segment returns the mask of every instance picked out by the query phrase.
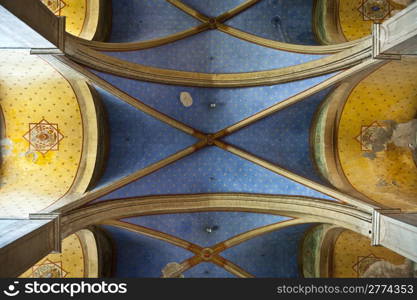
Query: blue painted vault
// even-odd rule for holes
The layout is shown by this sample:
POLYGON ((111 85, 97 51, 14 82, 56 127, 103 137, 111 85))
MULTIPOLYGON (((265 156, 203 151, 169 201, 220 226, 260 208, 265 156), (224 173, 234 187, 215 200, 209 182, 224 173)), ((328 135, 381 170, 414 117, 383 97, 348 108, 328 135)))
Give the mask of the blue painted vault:
MULTIPOLYGON (((299 196, 332 201, 336 199, 215 146, 208 146, 128 184, 112 189, 87 205, 97 205, 106 201, 149 196, 218 193, 237 193, 299 196)), ((167 116, 205 134, 213 134, 312 88, 336 75, 335 73, 268 86, 227 88, 211 88, 171 85, 134 80, 102 72, 91 67, 91 72, 117 89, 167 116), (185 91, 193 101, 185 105, 180 96, 185 91)), ((250 43, 216 30, 210 30, 165 45, 144 50, 103 53, 123 60, 147 66, 203 73, 227 73, 250 72, 283 68, 317 60, 324 56, 281 51, 250 43)), ((199 139, 173 127, 145 113, 112 94, 97 84, 95 88, 105 111, 110 144, 104 172, 94 190, 97 191, 197 143, 199 139)), ((327 186, 331 186, 320 175, 316 168, 311 149, 311 129, 320 106, 335 86, 330 86, 251 124, 220 140, 309 180, 327 186)), ((227 240, 239 234, 276 223, 289 221, 290 217, 246 212, 209 211, 132 217, 120 221, 180 238, 201 247, 209 247, 227 240)), ((298 253, 304 234, 313 224, 291 226, 252 238, 221 253, 222 257, 257 277, 299 277, 298 253)), ((228 25, 261 37, 292 44, 317 45, 313 30, 313 0, 263 0, 226 22, 228 25)), ((112 30, 108 42, 113 43, 142 41, 160 38, 197 26, 200 22, 164 0, 112 0, 112 30)), ((180 263, 194 256, 190 251, 163 241, 114 226, 102 226, 114 244, 113 277, 161 277, 163 269, 170 263, 180 263)), ((215 17, 243 3, 243 0, 183 0, 184 3, 210 17, 215 17)), ((184 277, 236 277, 223 268, 210 262, 202 262, 182 273, 184 277)))

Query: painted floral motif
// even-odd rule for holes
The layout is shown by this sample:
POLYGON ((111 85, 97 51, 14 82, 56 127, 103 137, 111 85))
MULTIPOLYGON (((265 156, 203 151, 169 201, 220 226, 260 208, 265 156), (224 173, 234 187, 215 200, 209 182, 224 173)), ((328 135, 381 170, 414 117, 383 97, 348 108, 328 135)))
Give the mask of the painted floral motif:
POLYGON ((366 271, 369 267, 370 266, 376 262, 381 260, 381 259, 372 254, 371 254, 367 256, 358 256, 357 261, 357 262, 353 267, 354 271, 356 272, 358 277, 361 277, 366 271))
POLYGON ((53 262, 47 259, 44 261, 39 265, 35 265, 32 269, 32 273, 30 277, 35 278, 64 278, 68 273, 62 267, 62 262, 53 262))
MULTIPOLYGON (((361 150, 364 151, 373 151, 376 146, 377 143, 385 133, 388 134, 386 128, 387 126, 382 125, 376 121, 371 124, 367 126, 362 126, 361 129, 361 133, 357 136, 355 138, 361 145, 361 150)), ((377 145, 383 149, 376 149, 380 151, 386 149, 386 143, 384 139, 384 142, 379 143, 382 145, 377 145)))
POLYGON ((29 131, 23 136, 29 143, 29 151, 38 151, 44 155, 50 151, 59 151, 59 142, 65 137, 58 131, 58 124, 52 124, 44 119, 37 123, 29 123, 29 131))
POLYGON ((362 5, 358 8, 362 15, 363 15, 363 19, 369 21, 380 22, 390 17, 391 16, 391 12, 393 8, 389 2, 390 1, 384 0, 363 0, 362 5))

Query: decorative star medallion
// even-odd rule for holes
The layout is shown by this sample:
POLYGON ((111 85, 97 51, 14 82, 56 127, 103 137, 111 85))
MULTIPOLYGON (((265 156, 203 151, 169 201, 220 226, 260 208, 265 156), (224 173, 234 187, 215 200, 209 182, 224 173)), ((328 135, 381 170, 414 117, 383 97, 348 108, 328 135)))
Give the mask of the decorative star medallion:
POLYGON ((382 260, 382 259, 377 257, 371 253, 370 255, 366 256, 358 256, 357 259, 357 263, 352 266, 353 270, 357 273, 357 276, 360 277, 369 267, 369 266, 378 261, 382 260))
MULTIPOLYGON (((373 149, 373 145, 378 136, 379 132, 380 131, 387 127, 382 125, 376 121, 374 121, 371 125, 367 126, 361 126, 361 133, 357 136, 355 138, 361 145, 361 150, 364 151, 372 151, 373 149)), ((383 146, 386 148, 386 145, 383 146)))
POLYGON ((59 143, 64 137, 59 131, 58 124, 54 124, 50 123, 43 118, 39 123, 29 123, 29 131, 23 136, 29 143, 29 151, 38 151, 44 155, 50 151, 59 151, 59 143))
POLYGON ((32 267, 32 272, 30 276, 30 277, 35 278, 64 278, 68 273, 62 267, 62 263, 61 261, 55 262, 53 262, 48 259, 47 259, 40 264, 32 267))
POLYGON ((47 6, 53 13, 60 16, 61 14, 61 10, 68 5, 62 0, 41 0, 43 4, 47 6))
POLYGON ((361 5, 358 9, 359 11, 362 15, 364 20, 367 21, 373 21, 377 23, 379 23, 390 17, 391 15, 392 10, 394 9, 389 2, 390 1, 384 0, 362 0, 362 4, 361 5))

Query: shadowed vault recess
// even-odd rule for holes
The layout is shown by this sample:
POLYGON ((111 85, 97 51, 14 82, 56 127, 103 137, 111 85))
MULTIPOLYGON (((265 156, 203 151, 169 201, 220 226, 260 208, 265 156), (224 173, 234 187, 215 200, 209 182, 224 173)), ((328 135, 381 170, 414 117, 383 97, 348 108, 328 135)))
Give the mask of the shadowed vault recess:
POLYGON ((197 142, 195 138, 180 131, 146 114, 132 106, 122 101, 111 94, 97 87, 96 88, 105 109, 109 125, 109 142, 110 148, 105 172, 98 184, 99 187, 132 173, 179 151, 197 142))
MULTIPOLYGON (((225 24, 255 35, 277 41, 295 44, 318 45, 313 30, 313 16, 314 0, 261 0, 256 4, 240 13, 226 22, 225 24)), ((128 42, 148 40, 167 36, 200 25, 200 22, 164 0, 112 0, 112 31, 108 42, 128 42)), ((245 0, 183 0, 182 2, 209 17, 216 17, 232 9, 245 2, 245 0)))
POLYGON ((264 235, 257 237, 227 250, 222 253, 224 258, 232 261, 256 277, 283 278, 297 278, 302 277, 299 270, 301 269, 297 262, 300 245, 305 233, 313 224, 303 224, 284 228, 280 230, 264 235))
POLYGON ((182 2, 190 6, 204 14, 210 17, 215 17, 227 11, 232 9, 245 2, 247 0, 207 0, 203 1, 197 0, 182 0, 182 2))
POLYGON ((115 199, 153 195, 176 194, 221 193, 255 193, 272 194, 295 195, 313 197, 323 199, 332 199, 332 198, 296 182, 279 175, 255 164, 216 147, 204 148, 145 177, 131 183, 100 198, 93 202, 115 199))
POLYGON ((163 113, 168 115, 198 130, 208 133, 213 133, 244 119, 292 96, 316 85, 335 75, 334 73, 292 82, 270 86, 253 87, 245 88, 206 88, 188 87, 168 85, 138 81, 125 78, 93 70, 92 72, 121 90, 163 113), (180 92, 189 92, 193 100, 193 104, 188 107, 184 107, 180 101, 180 92), (211 104, 215 104, 215 108, 211 108, 211 104))
POLYGON ((162 241, 112 226, 102 226, 107 232, 112 240, 114 253, 113 264, 114 270, 112 277, 120 278, 155 277, 161 277, 161 270, 170 262, 181 262, 191 257, 192 253, 182 248, 168 244, 162 241))
POLYGON ((123 219, 122 221, 150 228, 179 237, 192 243, 205 247, 209 247, 228 239, 236 235, 259 227, 288 220, 291 218, 281 216, 264 214, 240 212, 199 212, 197 213, 183 213, 160 215, 143 216, 123 219), (212 229, 211 233, 207 232, 207 228, 212 229))
POLYGON ((277 41, 295 44, 312 45, 318 45, 313 30, 313 14, 314 0, 262 0, 247 10, 228 21, 226 24, 237 28, 255 35, 277 41))
POLYGON ((170 69, 195 72, 212 73, 224 73, 249 72, 287 67, 304 63, 322 58, 325 55, 300 54, 272 49, 247 42, 216 30, 201 33, 163 46, 144 50, 124 52, 104 52, 108 55, 131 62, 149 66, 170 69))
POLYGON ((236 276, 235 275, 230 273, 224 269, 214 264, 210 263, 201 263, 196 266, 190 269, 183 273, 184 277, 187 278, 236 278, 236 276))
POLYGON ((326 98, 332 88, 328 88, 286 108, 235 133, 225 138, 226 142, 243 149, 277 165, 279 165, 297 174, 322 184, 329 185, 326 180, 321 177, 317 169, 311 152, 310 137, 310 129, 314 120, 317 111, 320 105, 326 98))
POLYGON ((108 42, 128 42, 158 38, 178 32, 200 24, 200 22, 175 7, 164 0, 112 0, 112 30, 108 42))
MULTIPOLYGON (((203 247, 210 247, 240 234, 259 227, 287 220, 287 217, 254 213, 238 212, 203 212, 199 213, 172 214, 137 217, 123 220, 166 233, 203 247), (212 228, 211 232, 207 232, 207 228, 212 228)), ((297 255, 302 237, 311 224, 304 224, 284 228, 274 232, 255 237, 241 244, 221 252, 219 254, 257 277, 299 277, 299 267, 297 261, 297 255)), ((115 244, 114 271, 115 277, 161 277, 163 268, 169 263, 179 263, 195 255, 184 249, 168 243, 112 226, 103 226, 115 244)), ((184 273, 184 277, 234 277, 234 275, 209 262, 203 262, 184 273)))

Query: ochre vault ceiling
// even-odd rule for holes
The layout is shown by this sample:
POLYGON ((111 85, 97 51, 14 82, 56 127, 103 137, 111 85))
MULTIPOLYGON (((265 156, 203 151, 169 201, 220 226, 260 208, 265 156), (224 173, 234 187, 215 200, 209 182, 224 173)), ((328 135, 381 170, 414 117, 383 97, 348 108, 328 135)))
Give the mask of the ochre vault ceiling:
POLYGON ((75 93, 66 79, 55 69, 40 57, 29 55, 26 50, 2 50, 0 58, 0 81, 1 85, 0 94, 0 101, 3 117, 2 136, 2 160, 1 173, 0 208, 2 216, 24 216, 30 213, 42 210, 65 195, 72 185, 78 170, 81 158, 83 139, 83 129, 80 108, 75 93))
MULTIPOLYGON (((415 158, 409 148, 408 143, 414 144, 412 139, 404 145, 393 140, 380 143, 382 148, 375 152, 372 156, 368 155, 372 149, 366 136, 375 128, 383 126, 387 128, 394 126, 387 122, 393 121, 397 124, 406 123, 416 118, 417 112, 417 85, 414 79, 417 74, 416 62, 390 62, 376 70, 357 85, 350 94, 343 109, 338 130, 338 153, 343 171, 350 182, 357 190, 383 204, 393 207, 399 206, 405 209, 415 209, 417 196, 417 171, 415 158)), ((402 138, 406 143, 407 131, 402 131, 402 138)))
POLYGON ((23 273, 20 277, 27 278, 76 278, 85 277, 84 268, 84 256, 81 243, 77 235, 73 234, 62 241, 62 252, 58 254, 51 254, 41 260, 30 269, 23 273))
POLYGON ((87 14, 86 16, 87 2, 86 0, 43 0, 41 1, 57 15, 66 17, 66 31, 74 35, 79 36, 83 28, 83 25, 86 20, 87 14))
POLYGON ((413 1, 407 0, 403 1, 403 0, 398 1, 394 0, 390 1, 382 0, 350 0, 348 1, 339 1, 339 11, 340 25, 345 39, 349 41, 361 38, 371 34, 372 25, 374 22, 381 23, 397 13, 403 9, 413 1))
POLYGON ((62 244, 62 249, 60 253, 50 254, 40 260, 36 264, 19 276, 22 278, 95 278, 99 276, 98 271, 99 265, 97 243, 96 238, 92 231, 84 229, 63 239, 62 244))
POLYGON ((399 268, 397 277, 408 277, 407 273, 413 272, 412 264, 402 256, 384 247, 374 247, 370 246, 370 241, 364 237, 353 232, 346 230, 339 235, 334 245, 333 260, 333 276, 339 278, 366 277, 378 277, 384 274, 391 264, 391 268, 399 268))

